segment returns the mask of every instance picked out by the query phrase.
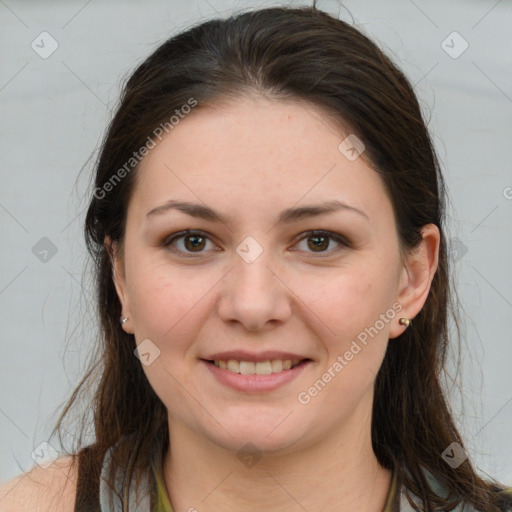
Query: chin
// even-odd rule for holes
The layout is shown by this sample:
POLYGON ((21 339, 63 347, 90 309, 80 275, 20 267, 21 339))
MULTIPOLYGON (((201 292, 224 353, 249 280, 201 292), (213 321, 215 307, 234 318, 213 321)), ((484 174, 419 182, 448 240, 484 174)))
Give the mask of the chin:
POLYGON ((223 431, 221 436, 215 435, 209 435, 211 441, 223 448, 236 454, 241 456, 246 452, 254 451, 257 455, 263 453, 268 456, 275 455, 282 455, 294 449, 299 442, 303 439, 304 433, 291 431, 289 429, 279 428, 277 430, 275 422, 272 426, 266 425, 265 427, 252 425, 242 424, 230 427, 229 434, 223 431))

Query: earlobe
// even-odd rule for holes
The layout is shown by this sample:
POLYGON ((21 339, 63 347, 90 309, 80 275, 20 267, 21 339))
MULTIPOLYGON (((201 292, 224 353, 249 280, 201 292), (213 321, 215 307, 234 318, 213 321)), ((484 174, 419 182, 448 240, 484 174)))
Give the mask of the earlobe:
MULTIPOLYGON (((403 306, 399 316, 411 320, 422 310, 427 298, 430 290, 431 284, 438 266, 438 261, 440 238, 440 233, 438 227, 434 224, 428 224, 423 227, 422 232, 423 239, 418 247, 408 254, 401 273, 398 292, 397 301, 403 306)), ((389 337, 394 338, 402 334, 407 327, 404 328, 397 317, 396 322, 390 330, 389 337)))

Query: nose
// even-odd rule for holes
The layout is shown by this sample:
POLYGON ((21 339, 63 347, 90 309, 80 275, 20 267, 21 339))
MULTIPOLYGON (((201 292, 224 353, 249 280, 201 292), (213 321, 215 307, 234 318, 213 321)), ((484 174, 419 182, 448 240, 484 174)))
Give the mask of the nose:
POLYGON ((290 317, 292 308, 290 301, 293 294, 287 286, 275 264, 267 251, 264 250, 253 262, 247 261, 236 252, 233 257, 233 265, 231 271, 223 278, 218 312, 222 320, 233 323, 237 322, 243 325, 245 329, 252 332, 264 330, 268 328, 275 328, 276 324, 286 322, 290 317))

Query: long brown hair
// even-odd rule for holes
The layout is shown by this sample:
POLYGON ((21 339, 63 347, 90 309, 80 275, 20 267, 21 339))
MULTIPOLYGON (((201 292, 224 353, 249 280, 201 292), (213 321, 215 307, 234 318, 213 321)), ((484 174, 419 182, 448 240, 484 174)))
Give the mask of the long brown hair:
MULTIPOLYGON (((104 139, 96 166, 95 185, 85 220, 85 241, 93 261, 100 329, 97 356, 70 397, 52 433, 61 435, 62 421, 77 400, 82 386, 95 390, 89 404, 94 417, 96 464, 98 468, 107 449, 117 444, 113 468, 123 468, 128 480, 150 468, 156 468, 169 448, 167 410, 150 385, 134 353, 135 339, 120 327, 121 306, 113 282, 110 256, 104 242, 107 236, 122 249, 127 209, 136 181, 138 165, 131 156, 151 140, 155 140, 158 126, 164 125, 171 129, 169 118, 194 98, 196 110, 219 100, 235 98, 251 90, 273 99, 297 99, 314 104, 364 142, 366 149, 363 156, 382 177, 394 209, 401 249, 412 250, 421 242, 421 227, 433 222, 441 232, 439 264, 423 309, 399 338, 390 343, 376 380, 372 424, 372 445, 378 460, 383 467, 396 470, 405 487, 423 501, 422 511, 449 510, 463 501, 482 511, 491 512, 506 506, 505 497, 498 497, 499 483, 480 478, 468 458, 455 470, 440 456, 454 441, 464 448, 442 385, 446 365, 449 319, 453 319, 460 351, 460 334, 456 296, 449 267, 445 221, 445 186, 436 154, 412 86, 404 75, 370 39, 350 25, 313 7, 269 8, 236 14, 227 19, 214 19, 191 28, 167 40, 136 68, 124 85, 120 101, 104 139), (437 496, 421 469, 429 470, 450 492, 446 497, 437 496)), ((83 447, 80 434, 73 456, 83 447)))

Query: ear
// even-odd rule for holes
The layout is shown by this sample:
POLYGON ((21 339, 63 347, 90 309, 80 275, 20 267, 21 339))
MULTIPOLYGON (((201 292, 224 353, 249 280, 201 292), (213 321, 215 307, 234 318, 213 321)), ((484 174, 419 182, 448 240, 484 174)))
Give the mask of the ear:
POLYGON ((133 335, 130 306, 126 290, 126 286, 123 256, 117 241, 112 242, 109 236, 105 237, 104 245, 109 255, 112 266, 112 276, 119 300, 122 306, 122 313, 121 317, 127 317, 128 321, 121 325, 124 331, 133 335))
POLYGON ((434 224, 428 224, 422 227, 422 240, 419 246, 413 251, 406 255, 400 276, 397 300, 403 308, 399 313, 389 332, 389 338, 392 339, 400 335, 405 331, 406 327, 399 323, 399 319, 403 317, 413 321, 413 319, 422 309, 427 299, 434 276, 438 266, 438 262, 440 239, 440 233, 438 227, 434 224))

